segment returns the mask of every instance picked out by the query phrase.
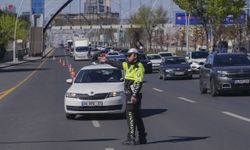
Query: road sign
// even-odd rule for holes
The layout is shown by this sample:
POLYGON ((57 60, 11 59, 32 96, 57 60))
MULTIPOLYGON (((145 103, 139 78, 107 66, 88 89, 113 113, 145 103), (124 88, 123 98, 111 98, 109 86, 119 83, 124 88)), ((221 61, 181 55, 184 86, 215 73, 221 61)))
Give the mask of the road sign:
POLYGON ((32 0, 32 14, 43 14, 44 12, 44 0, 32 0))
MULTIPOLYGON (((176 15, 175 24, 178 25, 185 25, 186 23, 186 19, 188 15, 188 13, 186 17, 186 13, 182 12, 177 12, 176 15)), ((202 21, 199 17, 191 16, 190 15, 189 21, 189 25, 198 25, 202 23, 202 21)))
MULTIPOLYGON (((225 19, 223 23, 226 25, 237 24, 244 24, 246 21, 246 16, 245 12, 242 12, 242 13, 239 18, 234 18, 234 16, 232 15, 228 15, 225 19)), ((178 25, 186 25, 186 17, 187 19, 186 13, 182 12, 177 12, 176 15, 175 20, 175 24, 178 25)), ((194 16, 190 16, 189 23, 189 25, 198 25, 202 24, 202 20, 198 17, 194 16)))

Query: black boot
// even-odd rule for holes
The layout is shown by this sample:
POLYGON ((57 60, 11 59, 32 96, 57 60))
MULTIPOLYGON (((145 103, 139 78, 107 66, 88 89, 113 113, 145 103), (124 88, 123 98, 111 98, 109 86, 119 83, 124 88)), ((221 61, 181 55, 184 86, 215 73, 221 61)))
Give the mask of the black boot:
POLYGON ((128 138, 126 140, 121 143, 124 145, 136 145, 136 143, 135 138, 126 137, 128 138))
POLYGON ((147 133, 142 133, 144 134, 139 135, 139 140, 135 143, 140 144, 147 144, 147 138, 146 140, 147 133))

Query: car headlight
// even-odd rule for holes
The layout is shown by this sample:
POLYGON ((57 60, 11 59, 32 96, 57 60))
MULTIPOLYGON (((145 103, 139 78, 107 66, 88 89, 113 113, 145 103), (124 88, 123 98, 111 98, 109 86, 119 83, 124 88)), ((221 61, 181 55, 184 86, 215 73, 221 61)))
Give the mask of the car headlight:
POLYGON ((191 69, 190 67, 188 70, 189 72, 193 70, 191 69))
POLYGON ((108 95, 108 97, 113 97, 122 96, 124 93, 124 91, 117 91, 113 92, 110 92, 108 95))
POLYGON ((150 61, 148 62, 146 63, 148 64, 152 64, 152 62, 150 61))
POLYGON ((226 77, 227 76, 227 72, 225 71, 217 71, 217 75, 220 77, 226 77))
POLYGON ((172 72, 174 70, 172 69, 166 69, 165 72, 172 72))
POLYGON ((77 98, 77 94, 76 93, 72 93, 68 92, 65 94, 65 97, 72 98, 77 98))

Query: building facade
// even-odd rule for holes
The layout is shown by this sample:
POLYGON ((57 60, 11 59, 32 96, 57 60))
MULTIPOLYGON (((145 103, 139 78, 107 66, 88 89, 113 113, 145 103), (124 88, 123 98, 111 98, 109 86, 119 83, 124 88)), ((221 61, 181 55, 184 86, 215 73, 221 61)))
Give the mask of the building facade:
POLYGON ((87 14, 106 14, 111 12, 111 0, 86 0, 84 4, 84 13, 87 14))

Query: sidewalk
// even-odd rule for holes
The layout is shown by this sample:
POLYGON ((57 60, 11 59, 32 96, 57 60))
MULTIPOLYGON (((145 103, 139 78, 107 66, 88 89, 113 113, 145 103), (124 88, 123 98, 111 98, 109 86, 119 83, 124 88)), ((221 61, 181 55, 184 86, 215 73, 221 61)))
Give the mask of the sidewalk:
POLYGON ((15 64, 13 61, 5 62, 0 62, 0 69, 2 68, 6 68, 11 66, 15 66, 21 64, 32 61, 40 60, 47 56, 53 49, 54 48, 49 48, 45 50, 43 54, 44 57, 40 56, 41 57, 35 57, 29 56, 27 55, 23 57, 23 60, 18 60, 15 64))
POLYGON ((11 66, 15 66, 21 64, 31 61, 34 61, 42 59, 42 57, 34 57, 24 56, 23 60, 18 60, 15 64, 13 61, 7 62, 0 62, 0 68, 6 68, 11 66))

